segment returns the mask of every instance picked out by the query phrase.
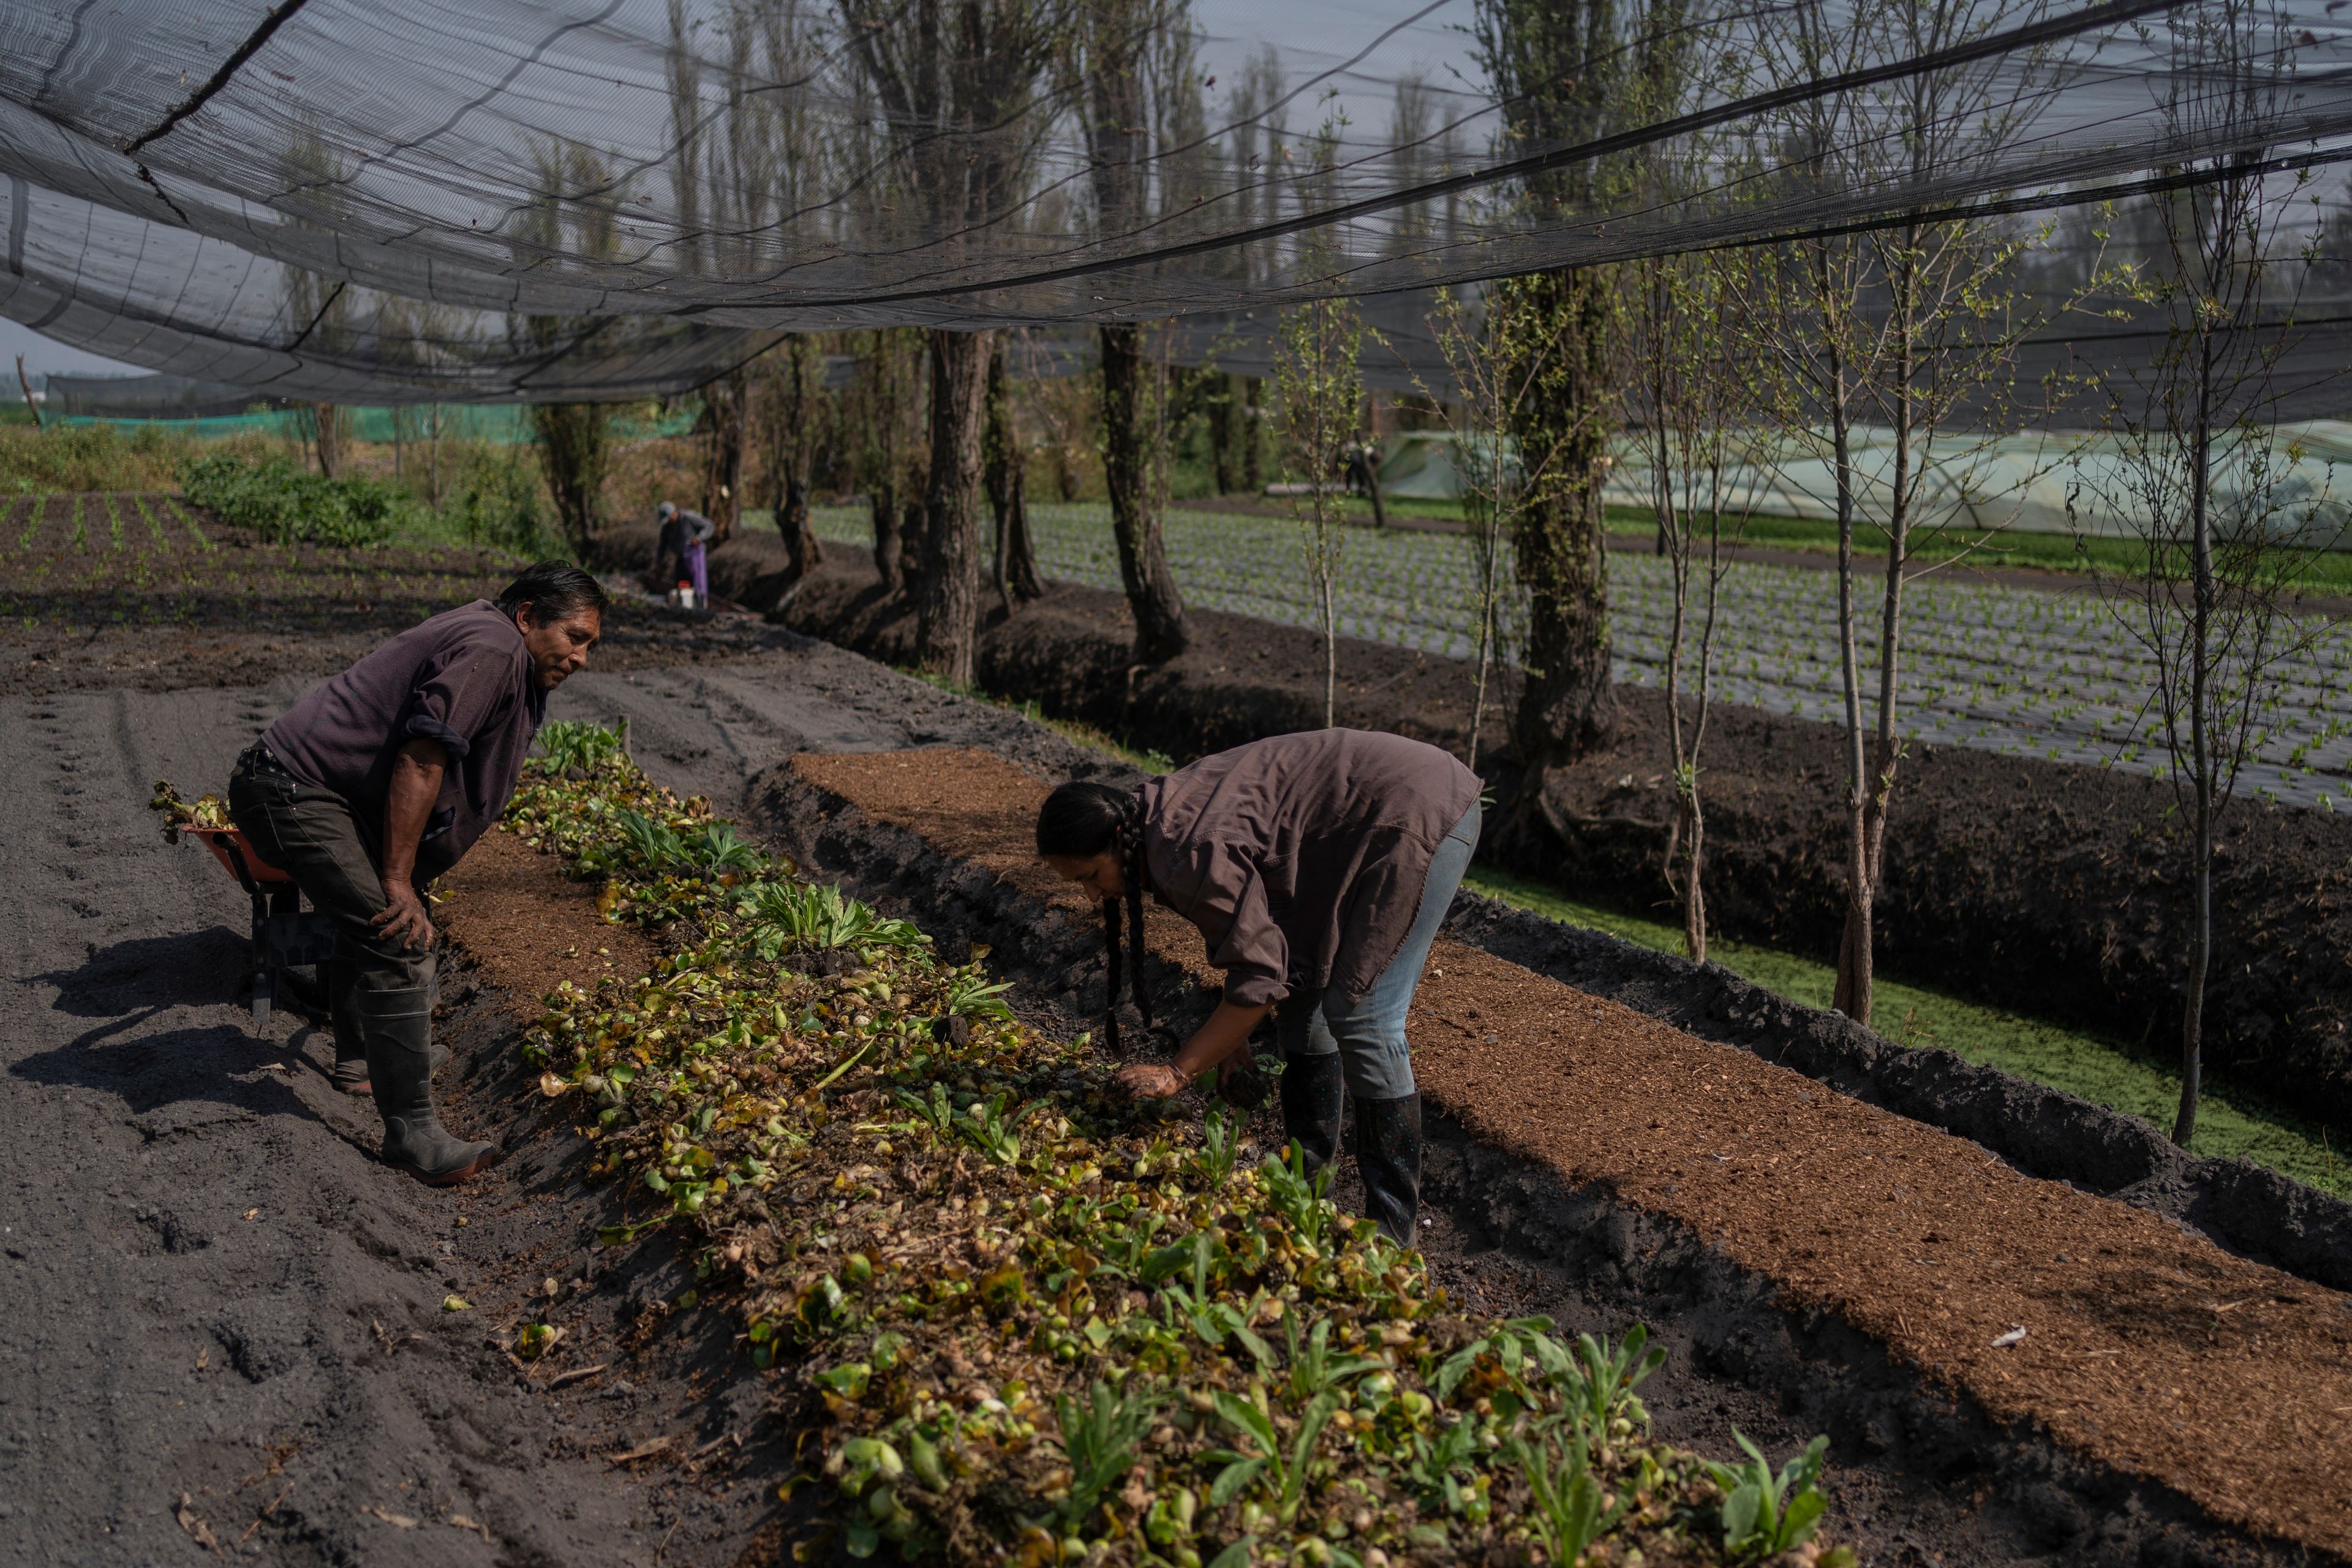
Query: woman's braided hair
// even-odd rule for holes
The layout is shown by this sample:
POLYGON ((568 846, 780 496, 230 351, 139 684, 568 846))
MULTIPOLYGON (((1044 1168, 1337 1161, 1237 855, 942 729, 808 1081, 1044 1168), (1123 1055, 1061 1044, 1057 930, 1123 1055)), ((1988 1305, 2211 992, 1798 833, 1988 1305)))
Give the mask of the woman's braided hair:
POLYGON ((1124 944, 1119 900, 1103 900, 1107 979, 1106 1045, 1113 1056, 1122 1056, 1118 1010, 1118 993, 1122 976, 1123 945, 1132 944, 1133 960, 1129 976, 1132 999, 1149 1037, 1151 1016, 1145 977, 1143 836, 1142 804, 1139 793, 1087 780, 1058 785, 1041 806, 1036 826, 1036 849, 1042 857, 1087 858, 1117 847, 1126 897, 1125 926, 1130 934, 1124 944))

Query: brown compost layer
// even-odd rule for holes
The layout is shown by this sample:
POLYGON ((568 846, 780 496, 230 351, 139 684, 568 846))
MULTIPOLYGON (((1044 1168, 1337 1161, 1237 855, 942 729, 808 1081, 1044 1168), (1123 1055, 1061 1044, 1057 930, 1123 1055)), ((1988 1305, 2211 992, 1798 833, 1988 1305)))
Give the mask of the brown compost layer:
MULTIPOLYGON (((2182 848, 2168 786, 2138 774, 1947 746, 1918 746, 1906 760, 1895 800, 1875 931, 1882 970, 2163 1052, 2177 1036, 2187 928, 2182 848)), ((2338 1123, 2352 1119, 2352 817, 2242 801, 2225 818, 2216 876, 2220 933, 2206 1009, 2206 1068, 2338 1123)), ((1160 668, 1132 665, 1130 617, 1119 595, 1060 584, 1010 621, 992 610, 978 647, 982 688, 1183 761, 1251 739, 1323 723, 1322 650, 1311 631, 1195 609, 1193 649, 1160 668)), ((1706 750, 1709 914, 1717 935, 1833 956, 1844 902, 1842 740, 1828 724, 1718 705, 1706 750)), ((1672 825, 1671 766, 1661 694, 1621 686, 1619 738, 1601 752, 1554 775, 1523 810, 1491 813, 1486 858, 1587 897, 1675 918, 1662 868, 1672 825)), ((895 664, 912 658, 914 618, 881 595, 864 551, 829 545, 826 564, 789 598, 780 544, 765 534, 738 538, 711 558, 718 590, 803 631, 895 664)), ((1347 638, 1339 655, 1339 721, 1399 731, 1462 750, 1475 679, 1465 662, 1347 638)), ((1490 717, 1481 742, 1482 768, 1507 805, 1520 797, 1506 726, 1490 717)), ((649 539, 624 530, 609 541, 615 563, 641 558, 649 539)), ((1517 695, 1508 671, 1497 682, 1498 710, 1517 695)))
MULTIPOLYGON (((1451 941, 1440 941, 1413 1012, 1413 1052, 1424 1095, 1473 1142, 1627 1216, 1627 1258, 1694 1246, 1735 1274, 1769 1281, 1771 1307, 1816 1333, 1832 1321, 2009 1442, 2025 1436, 2067 1461, 2042 1469, 2095 1492, 2068 1464, 2135 1479, 2191 1502, 2205 1518, 2337 1557, 2352 1552, 2352 1518, 2340 1482, 2352 1469, 2352 1305, 2345 1296, 2237 1258, 2147 1211, 2019 1173, 1972 1143, 1841 1095, 1817 1081, 1451 941), (2021 1342, 1994 1344, 2021 1325, 2021 1342)), ((948 864, 909 868, 888 891, 927 898, 934 916, 1018 906, 1026 929, 996 932, 1010 965, 1034 944, 1066 964, 1067 999, 1084 1005, 1092 913, 1043 877, 1024 850, 1029 817, 1046 784, 985 752, 799 756, 768 782, 769 818, 801 820, 820 859, 828 837, 818 813, 841 813, 829 842, 871 837, 877 824, 915 835, 948 864)), ((1160 980, 1177 987, 1203 977, 1196 937, 1171 922, 1151 931, 1160 980)))

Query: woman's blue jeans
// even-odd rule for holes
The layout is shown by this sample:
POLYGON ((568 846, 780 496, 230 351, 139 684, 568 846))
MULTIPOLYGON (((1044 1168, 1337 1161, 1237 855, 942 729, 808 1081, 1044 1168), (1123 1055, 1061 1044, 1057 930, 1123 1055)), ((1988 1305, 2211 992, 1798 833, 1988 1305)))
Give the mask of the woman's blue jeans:
POLYGON ((1285 1058, 1339 1055, 1348 1093, 1359 1100, 1392 1100, 1416 1092, 1405 1030, 1409 1009, 1435 937, 1475 849, 1483 814, 1475 803, 1434 851, 1415 917, 1397 952, 1363 995, 1351 1001, 1331 989, 1295 991, 1276 1007, 1276 1037, 1285 1058))

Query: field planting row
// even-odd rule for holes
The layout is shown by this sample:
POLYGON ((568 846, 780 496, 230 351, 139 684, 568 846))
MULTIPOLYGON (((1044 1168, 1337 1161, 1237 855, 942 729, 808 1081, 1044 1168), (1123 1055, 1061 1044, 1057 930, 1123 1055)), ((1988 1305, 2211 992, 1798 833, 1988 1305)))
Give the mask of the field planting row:
MULTIPOLYGON (((2147 696, 2147 658, 2100 597, 1929 579, 1910 587, 1899 728, 1915 740, 2162 773, 2166 763, 2147 696)), ((1729 569, 1718 633, 1717 691, 1724 700, 1834 722, 1841 708, 1834 575, 1824 571, 1741 563, 1729 569)), ((1341 633, 1460 658, 1474 652, 1476 566, 1470 541, 1450 533, 1349 529, 1341 558, 1339 617, 1341 633)), ((2265 718, 2259 761, 2248 769, 2243 788, 2281 801, 2334 808, 2352 785, 2352 628, 2321 624, 2265 718)), ((1169 558, 1190 602, 1204 607, 1312 627, 1320 619, 1296 528, 1280 520, 1174 509, 1166 517, 1169 558)), ((1660 686, 1672 611, 1667 563, 1646 554, 1621 553, 1610 559, 1619 679, 1660 686)), ((1050 577, 1115 591, 1120 583, 1107 506, 1036 504, 1030 510, 1042 570, 1050 577)), ((863 510, 831 508, 815 520, 824 538, 863 543, 871 538, 863 510)), ((1506 637, 1525 619, 1516 587, 1506 596, 1506 637)), ((1870 658, 1877 637, 1874 599, 1862 654, 1870 658)))
MULTIPOLYGON (((1117 1100, 1087 1041, 1052 1041, 1019 1023, 979 963, 944 961, 919 931, 811 884, 640 773, 608 730, 552 723, 506 826, 604 883, 606 919, 674 930, 677 950, 646 976, 553 993, 525 1048, 595 1150, 594 1171, 627 1184, 630 1219, 604 1237, 614 1247, 661 1226, 699 1266, 677 1310, 726 1312, 781 1415, 806 1430, 848 1554, 933 1552, 961 1562, 1371 1568, 1542 1552, 1549 1563, 1751 1562, 1805 1542, 1822 1511, 1818 1440, 1788 1469, 1719 1467, 1652 1443, 1636 1386, 1663 1358, 1642 1341, 1560 1342, 1544 1319, 1475 1324, 1447 1311, 1420 1260, 1338 1212, 1294 1165, 1252 1156, 1234 1121, 1213 1114, 1204 1130, 1117 1100)), ((562 1360, 558 1330, 527 1322, 516 1352, 562 1360)))
POLYGON ((0 628, 24 631, 121 626, 228 626, 249 629, 316 629, 349 613, 377 614, 394 626, 423 617, 498 587, 505 563, 474 548, 400 546, 395 550, 319 545, 264 546, 172 496, 155 493, 97 492, 0 498, 0 628))

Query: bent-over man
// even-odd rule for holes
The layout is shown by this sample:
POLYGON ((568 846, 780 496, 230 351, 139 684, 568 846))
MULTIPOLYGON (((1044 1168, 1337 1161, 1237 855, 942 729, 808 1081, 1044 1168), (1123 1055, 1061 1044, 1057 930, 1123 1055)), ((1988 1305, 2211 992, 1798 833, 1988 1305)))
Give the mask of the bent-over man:
POLYGON ((304 895, 339 927, 338 955, 327 976, 336 1047, 335 1086, 351 1094, 372 1092, 384 1121, 383 1159, 431 1185, 454 1184, 499 1162, 499 1147, 450 1137, 436 1118, 429 1082, 435 935, 424 892, 501 815, 544 713, 547 694, 583 665, 599 637, 607 595, 591 575, 564 563, 533 564, 498 596, 442 613, 401 634, 301 699, 238 759, 228 791, 231 816, 265 860, 289 874, 304 895))

